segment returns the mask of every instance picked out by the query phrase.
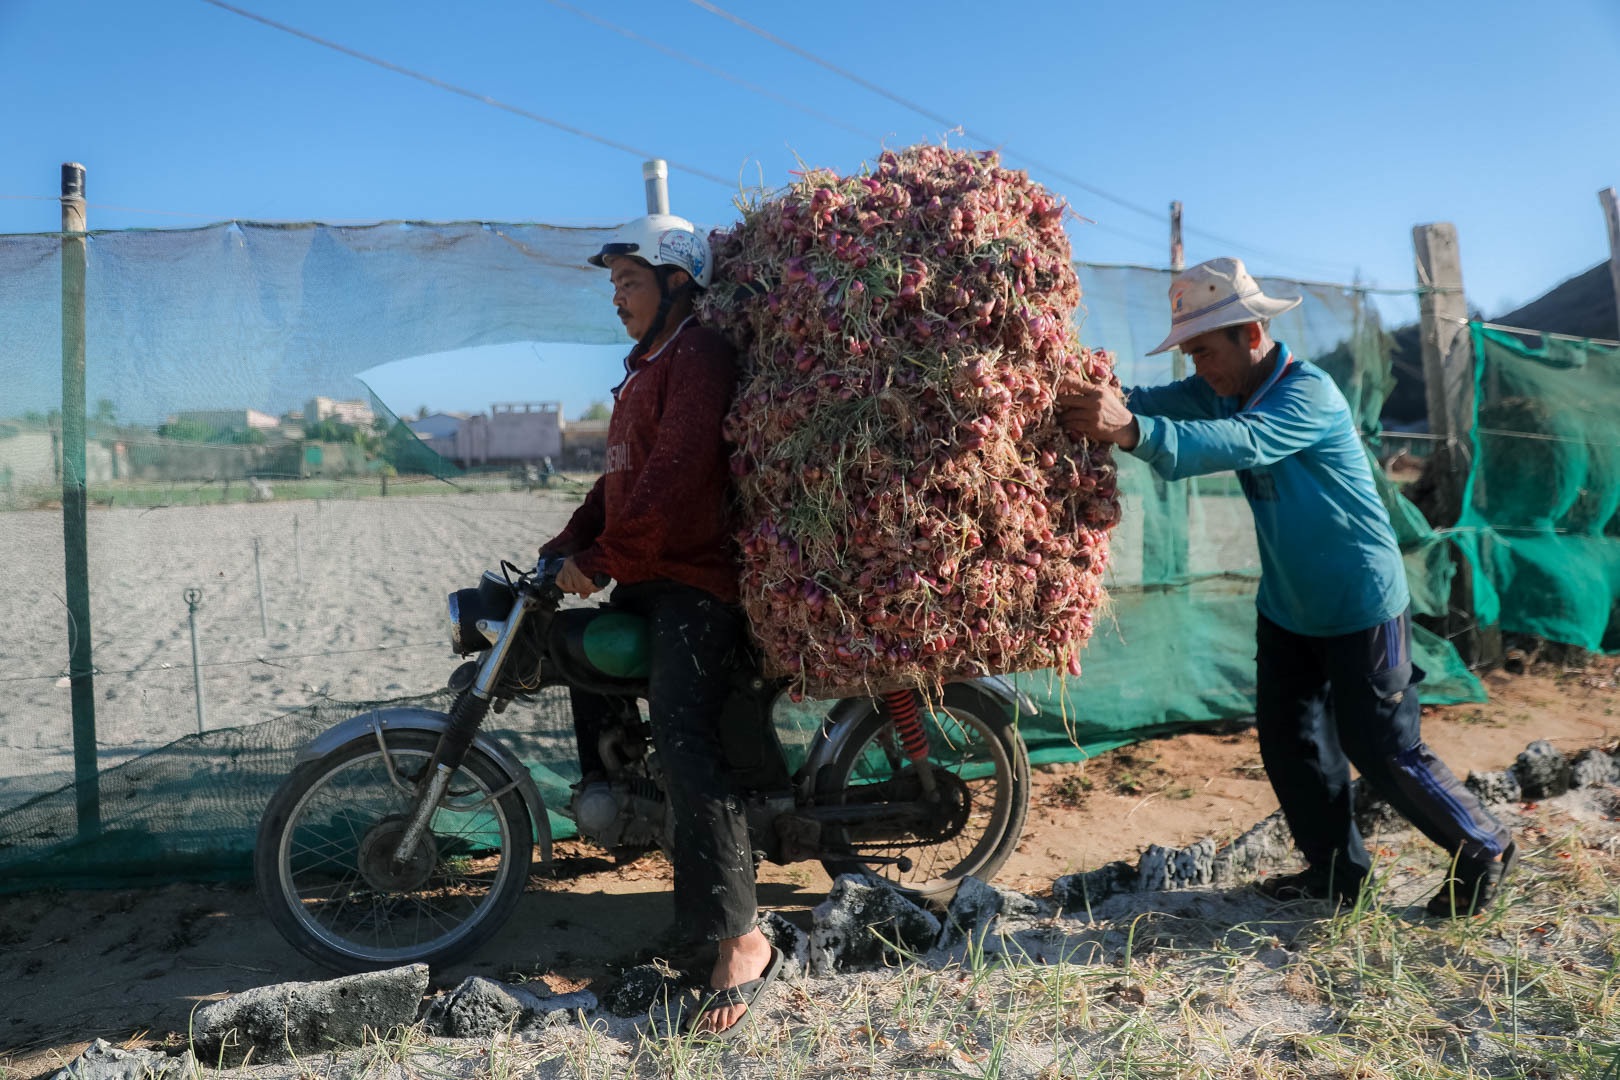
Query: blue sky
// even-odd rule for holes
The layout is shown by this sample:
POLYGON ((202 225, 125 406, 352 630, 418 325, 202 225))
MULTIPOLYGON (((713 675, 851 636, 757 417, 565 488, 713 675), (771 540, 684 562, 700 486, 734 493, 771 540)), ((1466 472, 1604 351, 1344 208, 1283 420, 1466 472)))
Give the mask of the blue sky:
MULTIPOLYGON (((1405 287, 1412 284, 1410 226, 1435 219, 1457 223, 1470 302, 1494 315, 1608 256, 1596 190, 1620 183, 1620 2, 1575 0, 1533 5, 1485 0, 1206 4, 896 2, 723 0, 721 7, 991 142, 1097 222, 1070 228, 1079 259, 1164 265, 1169 200, 1186 204, 1187 261, 1239 253, 1260 273, 1405 287), (1075 179, 1150 211, 1143 215, 1081 189, 1075 179)), ((93 228, 169 227, 226 219, 362 221, 394 218, 610 224, 642 211, 639 157, 396 75, 196 0, 0 0, 0 88, 4 88, 0 196, 54 196, 63 160, 88 166, 93 228)), ((740 28, 690 0, 578 0, 579 9, 799 103, 797 109, 616 33, 548 0, 448 4, 403 0, 239 0, 242 8, 671 160, 674 209, 710 226, 732 220, 736 178, 782 184, 800 161, 851 170, 879 148, 938 138, 947 127, 740 28)), ((615 352, 517 345, 393 365, 371 380, 394 407, 481 408, 494 399, 561 398, 572 415, 612 384, 615 352)), ((49 201, 0 197, 0 232, 51 231, 58 212, 49 201)))

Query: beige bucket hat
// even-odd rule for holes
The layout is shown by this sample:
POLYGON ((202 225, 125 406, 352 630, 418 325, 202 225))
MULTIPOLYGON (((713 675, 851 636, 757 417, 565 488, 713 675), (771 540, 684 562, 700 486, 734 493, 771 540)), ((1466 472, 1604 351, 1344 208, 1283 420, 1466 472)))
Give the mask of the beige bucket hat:
POLYGON ((1235 258, 1216 258, 1193 266, 1176 277, 1169 290, 1173 326, 1166 339, 1148 355, 1161 353, 1210 330, 1273 318, 1301 304, 1301 298, 1275 298, 1266 296, 1240 260, 1235 258))

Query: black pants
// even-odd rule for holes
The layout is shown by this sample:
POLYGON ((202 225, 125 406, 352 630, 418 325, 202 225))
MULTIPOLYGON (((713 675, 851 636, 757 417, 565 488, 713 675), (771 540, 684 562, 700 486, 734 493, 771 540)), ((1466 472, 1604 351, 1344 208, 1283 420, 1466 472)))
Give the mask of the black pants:
MULTIPOLYGON (((724 761, 718 727, 743 629, 741 612, 702 590, 671 581, 616 586, 610 605, 645 617, 649 624, 649 710, 654 742, 672 809, 674 890, 677 925, 691 936, 714 940, 743 936, 754 926, 757 916, 753 854, 744 813, 724 761)), ((603 770, 596 739, 605 719, 627 705, 618 699, 574 689, 572 699, 583 774, 603 770)))
POLYGON ((1416 687, 1423 673, 1411 663, 1409 615, 1405 613, 1370 630, 1334 637, 1310 637, 1292 633, 1261 616, 1259 620, 1257 726, 1263 762, 1298 847, 1313 869, 1334 874, 1347 888, 1370 871, 1371 861, 1355 822, 1349 766, 1351 762, 1375 790, 1422 833, 1469 867, 1487 863, 1503 851, 1512 835, 1426 746, 1420 735, 1420 704, 1416 687))

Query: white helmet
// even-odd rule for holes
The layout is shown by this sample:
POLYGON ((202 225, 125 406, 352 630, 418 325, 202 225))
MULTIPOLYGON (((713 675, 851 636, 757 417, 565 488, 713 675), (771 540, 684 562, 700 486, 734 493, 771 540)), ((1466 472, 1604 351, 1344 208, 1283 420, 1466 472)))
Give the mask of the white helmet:
POLYGON ((709 243, 690 221, 678 216, 667 214, 652 214, 631 222, 621 228, 611 242, 604 244, 600 252, 588 258, 588 263, 607 268, 613 259, 622 256, 634 256, 655 267, 668 266, 686 271, 698 287, 706 289, 712 278, 712 261, 709 243))

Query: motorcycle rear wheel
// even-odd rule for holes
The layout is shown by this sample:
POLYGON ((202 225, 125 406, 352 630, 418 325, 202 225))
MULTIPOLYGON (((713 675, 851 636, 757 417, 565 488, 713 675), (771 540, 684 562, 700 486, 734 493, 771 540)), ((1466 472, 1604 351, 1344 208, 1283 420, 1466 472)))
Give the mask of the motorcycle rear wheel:
POLYGON ((533 855, 533 825, 526 802, 502 769, 474 746, 452 779, 412 857, 402 864, 393 859, 405 827, 415 779, 432 755, 438 736, 425 732, 387 732, 385 753, 370 733, 294 770, 272 799, 261 820, 254 855, 255 884, 272 923, 297 950, 327 967, 352 973, 415 963, 444 965, 467 955, 500 929, 515 908, 527 884, 533 855))
MULTIPOLYGON (((824 844, 846 844, 855 855, 822 859, 828 875, 853 874, 883 880, 920 899, 948 902, 965 876, 989 881, 1015 849, 1027 818, 1031 771, 1027 751, 1006 711, 992 707, 984 697, 947 685, 941 699, 920 709, 940 798, 938 810, 929 822, 909 825, 877 823, 824 829, 824 844), (889 859, 906 857, 912 864, 906 871, 893 863, 865 860, 863 855, 889 859)), ((892 721, 875 709, 858 718, 842 752, 817 777, 817 802, 836 805, 920 800, 923 794, 916 767, 904 757, 892 721)))

